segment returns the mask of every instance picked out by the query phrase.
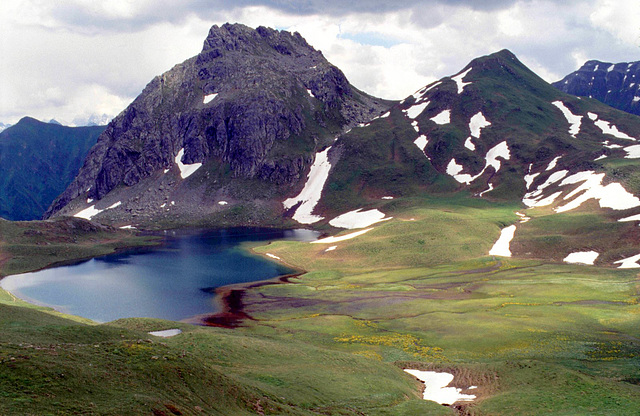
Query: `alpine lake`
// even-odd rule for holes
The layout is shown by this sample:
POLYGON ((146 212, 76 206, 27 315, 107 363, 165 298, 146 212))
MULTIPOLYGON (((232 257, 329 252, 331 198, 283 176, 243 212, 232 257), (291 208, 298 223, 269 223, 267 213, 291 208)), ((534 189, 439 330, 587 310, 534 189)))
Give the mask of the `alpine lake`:
POLYGON ((100 322, 105 322, 128 317, 148 317, 179 321, 203 315, 209 315, 220 311, 220 307, 215 301, 215 289, 222 286, 266 280, 296 272, 281 263, 251 254, 245 245, 278 240, 312 241, 318 238, 318 232, 306 230, 279 230, 252 228, 233 228, 235 229, 174 231, 165 232, 163 245, 142 251, 134 250, 92 259, 75 264, 45 269, 40 271, 6 277, 0 283, 2 288, 27 301, 100 322))

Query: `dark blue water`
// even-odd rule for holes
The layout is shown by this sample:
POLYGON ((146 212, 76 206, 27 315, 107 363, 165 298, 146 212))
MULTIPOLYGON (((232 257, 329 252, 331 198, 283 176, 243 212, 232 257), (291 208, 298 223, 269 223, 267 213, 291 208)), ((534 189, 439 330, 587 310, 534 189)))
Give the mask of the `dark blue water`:
POLYGON ((216 312, 213 290, 224 285, 264 280, 291 273, 290 269, 281 264, 253 255, 240 248, 241 243, 288 239, 302 241, 311 241, 317 239, 317 233, 306 230, 229 229, 203 232, 184 232, 166 237, 166 244, 161 247, 146 251, 119 254, 96 258, 78 264, 7 277, 1 281, 0 285, 17 296, 32 302, 53 307, 61 311, 102 322, 128 317, 149 317, 173 320, 181 320, 198 315, 216 312))

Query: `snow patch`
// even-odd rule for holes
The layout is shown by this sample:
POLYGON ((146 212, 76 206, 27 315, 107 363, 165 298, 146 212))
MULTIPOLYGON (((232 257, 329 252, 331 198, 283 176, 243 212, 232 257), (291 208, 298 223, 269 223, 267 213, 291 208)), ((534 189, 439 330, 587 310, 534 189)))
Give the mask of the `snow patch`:
POLYGON ((384 196, 380 199, 387 200, 392 200, 395 198, 392 196, 384 196))
POLYGON ((618 220, 620 222, 636 221, 640 221, 640 214, 636 214, 638 215, 635 215, 623 218, 618 220))
POLYGON ((426 136, 424 135, 420 135, 414 142, 415 145, 424 153, 426 147, 428 143, 428 140, 426 136))
POLYGON ((501 162, 497 158, 501 158, 504 160, 510 160, 510 152, 506 141, 503 141, 489 150, 485 157, 485 165, 481 172, 474 176, 467 174, 463 174, 461 173, 464 168, 461 164, 460 166, 453 158, 449 163, 446 170, 447 174, 451 175, 456 180, 461 183, 469 184, 482 175, 489 166, 493 167, 496 173, 498 172, 501 166, 501 162))
POLYGON ((285 209, 289 209, 301 202, 301 204, 296 210, 292 218, 300 223, 307 224, 311 224, 320 221, 323 217, 312 214, 313 210, 321 198, 321 193, 330 171, 331 165, 328 159, 328 153, 331 147, 327 147, 324 151, 317 153, 313 164, 308 175, 307 181, 299 195, 292 198, 286 199, 283 203, 285 209))
POLYGON ((218 93, 212 93, 214 94, 209 94, 204 96, 203 100, 203 104, 207 104, 217 97, 218 93))
POLYGON ((563 206, 554 209, 557 212, 565 212, 576 208, 589 199, 597 199, 601 208, 611 208, 617 210, 624 210, 640 206, 640 199, 629 193, 618 183, 611 183, 605 186, 602 185, 602 181, 605 175, 604 173, 597 174, 593 171, 586 171, 577 173, 566 178, 561 182, 560 186, 570 185, 582 182, 580 186, 564 197, 564 201, 580 194, 579 196, 563 206))
MULTIPOLYGON (((594 161, 603 160, 601 159, 607 158, 607 155, 604 155, 604 154, 594 159, 594 161)), ((639 158, 640 156, 640 155, 638 156, 639 158)))
POLYGON ((102 212, 106 210, 115 208, 121 205, 121 201, 119 201, 104 209, 98 209, 93 205, 80 211, 73 215, 75 217, 90 220, 97 215, 102 212))
POLYGON ((452 374, 442 372, 442 373, 431 371, 425 371, 409 369, 404 369, 404 371, 412 375, 424 383, 425 387, 423 394, 423 399, 436 402, 442 405, 451 405, 456 402, 461 401, 472 401, 477 397, 474 395, 461 394, 462 389, 454 387, 446 387, 453 381, 454 377, 452 374))
POLYGON ((607 140, 608 141, 603 142, 603 147, 609 148, 611 149, 615 149, 622 148, 623 146, 616 144, 609 144, 611 143, 607 140))
POLYGON ((491 124, 484 116, 481 111, 477 113, 470 119, 469 126, 470 131, 472 137, 479 138, 481 133, 481 129, 491 125, 491 124))
POLYGON ((93 202, 95 200, 91 198, 88 198, 86 201, 87 204, 89 204, 93 202))
POLYGON ((635 102, 636 102, 640 101, 640 96, 634 96, 632 101, 635 102))
POLYGON ((431 120, 437 124, 442 125, 451 123, 450 122, 450 120, 451 110, 444 110, 437 115, 431 118, 430 120, 431 120))
POLYGON ((416 102, 423 97, 426 93, 442 83, 441 81, 436 82, 430 86, 425 87, 413 94, 413 96, 416 101, 416 102))
POLYGON ((464 144, 465 148, 466 148, 472 151, 475 151, 476 148, 474 143, 472 142, 472 138, 470 137, 468 137, 465 142, 464 144))
POLYGON ((524 177, 524 182, 525 180, 527 190, 529 189, 532 184, 534 180, 540 173, 537 173, 533 174, 526 174, 524 177))
POLYGON ((334 250, 337 249, 338 246, 334 246, 336 245, 332 246, 331 246, 324 250, 325 252, 329 252, 334 250))
POLYGON ((428 106, 429 102, 428 102, 423 103, 414 105, 403 111, 409 119, 414 119, 423 112, 426 107, 428 106))
POLYGON ((181 162, 184 155, 184 147, 178 153, 174 159, 180 171, 181 179, 185 179, 193 174, 197 170, 202 166, 202 163, 185 164, 181 162))
POLYGON ((281 258, 273 254, 269 253, 265 253, 266 256, 277 260, 281 260, 281 258))
POLYGON ((567 263, 580 264, 593 265, 595 261, 599 255, 599 253, 594 251, 589 251, 585 252, 575 252, 570 254, 562 260, 567 263))
POLYGON ((594 121, 594 123, 597 127, 599 127, 604 134, 609 134, 617 138, 629 140, 636 140, 636 139, 626 134, 627 133, 620 132, 616 126, 611 124, 611 123, 601 119, 594 121))
POLYGON ((310 242, 313 244, 318 244, 333 243, 348 240, 357 237, 366 233, 372 230, 373 228, 366 229, 355 232, 345 235, 337 237, 328 237, 310 242))
POLYGON ((136 229, 136 227, 131 225, 127 225, 119 227, 121 229, 136 229))
POLYGON ((228 202, 226 201, 219 201, 218 204, 222 206, 227 205, 228 205, 228 202))
POLYGON ((516 215, 520 217, 520 223, 524 223, 528 222, 531 218, 527 216, 526 215, 526 214, 519 212, 515 212, 516 215))
POLYGON ((473 69, 471 68, 470 68, 456 76, 452 77, 451 79, 455 81, 457 85, 458 90, 458 94, 461 94, 466 86, 467 85, 471 84, 471 82, 463 82, 464 77, 473 69))
POLYGON ((581 124, 582 116, 578 116, 573 114, 565 105, 562 101, 555 101, 551 103, 561 110, 567 121, 570 125, 569 132, 574 138, 579 133, 581 124))
POLYGON ((501 234, 499 238, 493 246, 491 250, 489 251, 489 255, 494 255, 507 257, 511 257, 510 243, 514 236, 516 229, 516 225, 512 225, 502 229, 501 234))
POLYGON ((160 337, 172 337, 182 333, 182 330, 178 329, 167 329, 169 330, 156 331, 148 332, 148 334, 160 337))
POLYGON ((624 151, 628 154, 624 157, 630 159, 640 158, 640 145, 634 145, 626 147, 625 146, 624 151))
POLYGON ((313 98, 315 98, 315 96, 311 90, 309 89, 306 90, 309 96, 313 98))
POLYGON ((74 217, 83 218, 89 220, 90 220, 104 210, 95 209, 95 205, 93 205, 80 211, 73 215, 74 217))
POLYGON ((557 198, 563 193, 559 191, 542 199, 540 199, 543 195, 533 198, 525 196, 522 201, 526 205, 530 208, 547 206, 553 204, 557 198))
POLYGON ((611 72, 614 68, 615 65, 613 63, 607 70, 607 72, 611 72))
POLYGON ((416 132, 419 132, 419 126, 417 121, 413 121, 411 124, 413 128, 414 128, 416 132))
POLYGON ((557 156, 550 162, 545 170, 545 171, 549 171, 554 169, 556 167, 558 160, 563 156, 557 156))
POLYGON ((481 197, 486 193, 492 191, 494 189, 492 183, 488 183, 488 189, 485 190, 479 193, 478 196, 481 197))
POLYGON ((365 211, 361 208, 356 210, 345 213, 338 216, 329 221, 329 224, 335 227, 350 229, 365 228, 382 221, 386 221, 392 219, 392 217, 385 218, 385 214, 376 209, 365 211))
POLYGON ((621 269, 632 268, 640 268, 640 264, 636 263, 640 260, 640 254, 634 256, 617 261, 612 262, 615 264, 622 264, 618 267, 621 269))

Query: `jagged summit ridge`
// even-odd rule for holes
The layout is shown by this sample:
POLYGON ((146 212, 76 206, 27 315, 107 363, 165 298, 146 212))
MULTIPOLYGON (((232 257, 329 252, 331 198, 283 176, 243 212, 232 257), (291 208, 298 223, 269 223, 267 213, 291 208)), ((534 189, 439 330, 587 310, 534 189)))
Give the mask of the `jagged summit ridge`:
POLYGON ((640 115, 640 61, 615 63, 589 60, 581 68, 552 84, 557 88, 564 92, 579 96, 591 97, 611 106, 633 114, 640 115))
POLYGON ((262 26, 257 27, 255 30, 241 24, 234 24, 226 23, 221 26, 213 25, 210 29, 207 37, 204 42, 202 52, 216 51, 228 50, 226 51, 239 50, 250 51, 263 50, 261 44, 266 43, 279 53, 289 55, 295 52, 299 48, 306 51, 314 50, 298 32, 291 33, 286 31, 280 31, 262 26))
MULTIPOLYGON (((200 54, 180 64, 152 80, 130 106, 111 122, 89 155, 77 178, 51 207, 47 215, 59 212, 75 199, 77 204, 61 213, 72 214, 85 204, 79 201, 102 199, 116 189, 133 187, 145 180, 152 181, 147 202, 134 204, 142 211, 164 213, 161 203, 169 204, 183 181, 200 181, 199 198, 208 201, 199 205, 197 215, 218 209, 213 194, 223 193, 226 200, 253 199, 230 183, 230 177, 263 181, 270 192, 285 192, 301 178, 312 162, 314 151, 330 143, 339 131, 370 119, 384 110, 391 103, 364 94, 350 85, 342 72, 331 64, 299 35, 265 28, 252 29, 238 23, 212 27, 200 54), (200 163, 205 167, 191 177, 177 182, 172 179, 177 166, 176 157, 181 152, 184 165, 200 163)), ((123 202, 121 211, 128 206, 123 202)))

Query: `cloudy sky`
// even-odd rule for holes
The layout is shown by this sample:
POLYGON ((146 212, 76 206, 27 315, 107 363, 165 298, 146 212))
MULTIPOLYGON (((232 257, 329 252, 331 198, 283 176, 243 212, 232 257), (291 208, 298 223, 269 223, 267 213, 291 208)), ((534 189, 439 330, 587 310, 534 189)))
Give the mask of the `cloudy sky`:
POLYGON ((433 80, 456 73, 473 58, 507 48, 547 81, 556 81, 591 59, 613 62, 640 61, 640 0, 630 0, 254 0, 3 0, 0 4, 0 122, 14 123, 27 114, 42 120, 54 118, 68 124, 85 120, 93 114, 115 116, 127 106, 153 77, 199 52, 211 25, 238 21, 254 28, 261 25, 300 33, 331 62, 341 68, 354 86, 383 98, 401 99, 433 80))

